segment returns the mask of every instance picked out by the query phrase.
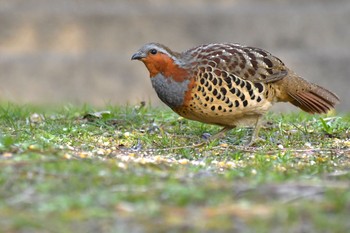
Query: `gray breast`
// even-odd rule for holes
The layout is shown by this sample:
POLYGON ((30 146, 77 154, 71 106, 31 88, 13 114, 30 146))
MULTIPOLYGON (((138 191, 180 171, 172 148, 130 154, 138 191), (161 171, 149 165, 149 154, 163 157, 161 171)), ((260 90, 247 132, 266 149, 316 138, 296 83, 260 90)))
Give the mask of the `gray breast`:
POLYGON ((188 88, 189 80, 185 80, 181 82, 177 82, 170 77, 171 78, 166 78, 161 74, 159 74, 152 78, 151 77, 152 84, 159 98, 166 104, 170 107, 172 108, 180 106, 183 104, 185 92, 186 92, 188 88))

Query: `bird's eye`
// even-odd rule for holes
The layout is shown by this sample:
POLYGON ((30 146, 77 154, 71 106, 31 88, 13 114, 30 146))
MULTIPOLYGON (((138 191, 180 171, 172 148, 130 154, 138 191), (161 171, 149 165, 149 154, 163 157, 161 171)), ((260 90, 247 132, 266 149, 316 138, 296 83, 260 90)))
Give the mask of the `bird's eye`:
POLYGON ((157 54, 157 50, 156 49, 152 49, 151 48, 150 53, 154 55, 157 54))

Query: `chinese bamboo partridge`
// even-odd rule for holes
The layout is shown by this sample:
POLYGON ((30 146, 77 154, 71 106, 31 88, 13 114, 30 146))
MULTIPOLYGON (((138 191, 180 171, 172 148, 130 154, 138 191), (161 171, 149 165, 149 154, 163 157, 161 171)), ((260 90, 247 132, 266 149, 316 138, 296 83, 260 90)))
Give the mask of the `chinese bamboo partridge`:
POLYGON ((148 43, 132 56, 132 60, 141 60, 149 71, 152 84, 159 98, 174 111, 185 118, 205 123, 223 126, 223 128, 214 138, 239 125, 255 125, 250 143, 253 143, 258 136, 261 118, 275 102, 289 102, 309 113, 326 113, 333 108, 339 102, 339 98, 331 91, 303 79, 290 69, 278 58, 262 49, 229 43, 201 45, 181 53, 175 52, 163 45, 156 43, 148 43))

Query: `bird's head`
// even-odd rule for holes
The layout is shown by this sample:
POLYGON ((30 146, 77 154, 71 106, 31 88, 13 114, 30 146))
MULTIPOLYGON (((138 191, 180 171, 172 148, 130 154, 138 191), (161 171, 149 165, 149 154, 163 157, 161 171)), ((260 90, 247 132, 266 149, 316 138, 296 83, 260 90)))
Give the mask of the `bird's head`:
POLYGON ((148 43, 141 48, 132 56, 131 60, 139 60, 143 62, 147 68, 150 73, 151 78, 161 73, 163 75, 167 77, 171 77, 176 78, 175 76, 181 75, 182 77, 186 73, 183 68, 181 68, 182 64, 181 63, 180 54, 172 51, 165 46, 158 43, 148 43))

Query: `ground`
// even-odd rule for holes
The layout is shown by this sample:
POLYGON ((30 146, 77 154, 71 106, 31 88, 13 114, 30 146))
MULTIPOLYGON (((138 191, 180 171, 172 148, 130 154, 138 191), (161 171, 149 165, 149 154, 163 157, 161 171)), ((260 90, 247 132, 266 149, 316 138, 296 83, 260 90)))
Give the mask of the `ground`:
POLYGON ((249 139, 250 130, 246 128, 234 129, 224 138, 200 147, 192 146, 202 141, 202 134, 214 134, 220 128, 183 119, 167 109, 155 108, 142 104, 135 106, 108 106, 97 109, 91 106, 66 106, 58 107, 19 105, 4 103, 0 105, 0 222, 3 232, 294 232, 348 232, 350 228, 348 217, 350 213, 350 142, 349 138, 350 114, 335 114, 318 116, 301 113, 283 114, 267 114, 260 136, 263 140, 253 147, 245 147, 244 143, 249 139))

